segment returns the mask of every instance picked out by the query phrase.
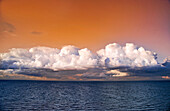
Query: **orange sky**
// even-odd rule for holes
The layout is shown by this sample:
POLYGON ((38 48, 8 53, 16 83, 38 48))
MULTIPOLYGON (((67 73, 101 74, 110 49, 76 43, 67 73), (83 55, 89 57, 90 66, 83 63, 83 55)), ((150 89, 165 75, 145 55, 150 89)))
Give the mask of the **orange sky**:
POLYGON ((75 45, 81 48, 86 47, 94 51, 102 48, 109 43, 117 42, 121 44, 128 42, 132 42, 138 45, 156 51, 160 55, 165 57, 170 55, 169 47, 170 49, 170 2, 167 0, 1 0, 0 5, 1 10, 0 11, 0 52, 6 51, 10 48, 27 48, 35 46, 43 46, 56 47, 60 48, 64 45, 75 45))

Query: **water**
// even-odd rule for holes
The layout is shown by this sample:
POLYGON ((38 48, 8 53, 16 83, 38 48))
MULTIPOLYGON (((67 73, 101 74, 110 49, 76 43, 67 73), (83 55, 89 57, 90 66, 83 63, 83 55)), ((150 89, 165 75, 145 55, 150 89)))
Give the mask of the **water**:
POLYGON ((33 81, 0 81, 0 110, 23 110, 21 111, 30 110, 52 110, 56 111, 61 110, 67 111, 84 110, 102 111, 106 110, 117 111, 132 110, 136 111, 137 110, 154 110, 163 111, 170 110, 170 81, 155 81, 121 82, 67 82, 33 81))

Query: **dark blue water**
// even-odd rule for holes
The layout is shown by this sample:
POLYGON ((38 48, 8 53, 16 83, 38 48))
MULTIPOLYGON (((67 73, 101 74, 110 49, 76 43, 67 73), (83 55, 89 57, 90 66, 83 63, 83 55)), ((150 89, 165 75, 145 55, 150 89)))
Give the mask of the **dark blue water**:
POLYGON ((139 110, 152 110, 163 111, 170 110, 170 81, 151 81, 145 82, 147 81, 133 82, 58 82, 36 81, 0 81, 0 110, 23 110, 21 111, 30 110, 52 110, 56 111, 61 110, 68 111, 83 110, 81 111, 88 110, 97 110, 101 111, 108 110, 114 111, 134 110, 134 111, 139 110))

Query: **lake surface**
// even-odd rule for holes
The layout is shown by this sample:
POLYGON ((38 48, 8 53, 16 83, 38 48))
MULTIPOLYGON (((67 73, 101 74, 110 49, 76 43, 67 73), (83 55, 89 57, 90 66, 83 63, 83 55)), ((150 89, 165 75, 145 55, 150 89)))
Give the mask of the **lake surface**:
POLYGON ((67 111, 76 111, 74 110, 82 111, 86 110, 93 111, 122 111, 131 110, 135 111, 142 110, 166 111, 170 110, 170 81, 144 81, 122 82, 124 81, 118 82, 65 82, 43 81, 0 81, 0 110, 20 110, 24 111, 27 110, 45 110, 56 111, 60 110, 67 111))

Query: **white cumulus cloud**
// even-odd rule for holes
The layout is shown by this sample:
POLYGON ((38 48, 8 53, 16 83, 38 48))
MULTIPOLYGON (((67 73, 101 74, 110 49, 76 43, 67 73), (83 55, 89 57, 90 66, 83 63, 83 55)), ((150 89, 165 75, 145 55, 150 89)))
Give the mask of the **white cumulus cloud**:
POLYGON ((128 43, 123 46, 116 43, 111 43, 113 44, 108 44, 105 48, 100 50, 95 53, 91 52, 89 49, 85 48, 81 49, 71 45, 65 46, 61 49, 46 47, 35 47, 27 49, 19 48, 14 48, 10 49, 8 53, 0 53, 0 79, 3 78, 9 79, 16 77, 30 77, 40 78, 40 79, 44 77, 48 79, 67 80, 99 80, 97 79, 106 80, 110 80, 123 77, 126 78, 132 77, 137 78, 144 78, 159 79, 163 79, 169 77, 170 71, 170 60, 168 57, 163 64, 159 64, 157 61, 157 55, 156 53, 137 46, 132 43, 128 43))
POLYGON ((107 67, 124 66, 138 67, 147 66, 156 65, 157 63, 156 57, 156 53, 155 53, 151 51, 146 50, 142 47, 138 47, 131 43, 127 43, 125 44, 127 45, 123 46, 118 45, 120 44, 114 43, 106 46, 105 49, 102 49, 97 52, 97 53, 100 58, 99 60, 101 64, 106 66, 107 67))
POLYGON ((29 49, 15 48, 11 49, 9 52, 5 53, 0 53, 0 58, 1 62, 0 64, 0 68, 5 69, 12 69, 33 68, 47 68, 55 70, 60 70, 81 69, 94 68, 101 67, 99 68, 107 67, 111 67, 126 66, 135 67, 150 66, 157 65, 156 55, 154 52, 146 50, 142 47, 138 47, 132 43, 128 43, 124 46, 120 46, 119 44, 115 43, 106 46, 105 49, 100 49, 102 50, 97 51, 97 54, 92 53, 89 49, 85 48, 84 49, 80 49, 74 46, 69 45, 62 48, 61 50, 56 48, 42 47, 34 47, 29 49))

